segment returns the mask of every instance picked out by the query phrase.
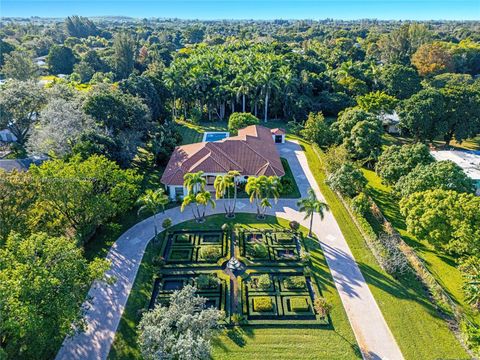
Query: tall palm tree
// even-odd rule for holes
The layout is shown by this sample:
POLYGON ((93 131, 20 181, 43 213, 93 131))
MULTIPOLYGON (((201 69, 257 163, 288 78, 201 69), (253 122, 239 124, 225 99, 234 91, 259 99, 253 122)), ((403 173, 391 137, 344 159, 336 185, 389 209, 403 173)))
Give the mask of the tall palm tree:
POLYGON ((225 175, 221 175, 217 176, 214 183, 214 187, 216 191, 216 200, 223 198, 225 199, 224 205, 226 216, 230 218, 234 217, 235 207, 236 203, 237 189, 235 177, 240 175, 238 171, 230 171, 225 175), (233 204, 231 198, 231 191, 233 187, 234 193, 233 204))
POLYGON ((267 122, 268 120, 268 113, 269 99, 273 90, 278 88, 279 86, 278 80, 271 64, 266 65, 261 67, 259 77, 259 82, 261 85, 261 89, 262 93, 265 97, 264 104, 264 121, 267 122))
POLYGON ((201 222, 205 219, 206 209, 209 204, 214 208, 216 204, 213 200, 209 191, 200 191, 195 194, 191 193, 184 197, 181 207, 182 213, 188 205, 194 204, 196 208, 192 208, 192 213, 194 217, 197 222, 201 222), (199 207, 202 206, 202 209, 199 207))
POLYGON ((203 170, 195 173, 188 173, 184 175, 184 187, 187 189, 188 193, 196 194, 198 192, 203 191, 205 190, 206 182, 206 181, 203 170))
POLYGON ((155 240, 158 234, 157 228, 156 215, 160 210, 165 211, 165 207, 168 203, 169 199, 163 188, 160 188, 156 190, 148 189, 143 196, 140 197, 137 202, 140 206, 137 213, 140 215, 146 212, 153 214, 154 222, 155 240))
POLYGON ((270 200, 270 198, 273 198, 275 202, 278 200, 281 189, 280 179, 276 176, 270 176, 268 177, 263 175, 258 177, 249 177, 245 190, 249 196, 251 203, 255 202, 257 209, 257 218, 264 218, 267 208, 272 207, 270 200))
POLYGON ((255 177, 252 176, 248 178, 245 188, 246 193, 249 195, 249 199, 251 203, 255 203, 257 211, 257 218, 261 217, 260 207, 260 203, 262 196, 263 184, 265 176, 255 177))
POLYGON ((329 211, 329 208, 327 204, 317 199, 314 191, 311 187, 308 191, 308 197, 301 199, 297 202, 297 206, 299 207, 299 211, 305 213, 304 219, 310 218, 309 237, 313 236, 312 235, 313 217, 314 213, 318 213, 323 221, 325 211, 329 211))

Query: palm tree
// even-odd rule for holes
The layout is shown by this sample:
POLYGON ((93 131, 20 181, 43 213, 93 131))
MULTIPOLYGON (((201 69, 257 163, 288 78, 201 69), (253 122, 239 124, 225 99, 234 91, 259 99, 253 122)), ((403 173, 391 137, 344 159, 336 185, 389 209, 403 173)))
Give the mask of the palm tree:
POLYGON ((215 207, 215 203, 211 197, 210 191, 200 191, 195 194, 191 193, 184 197, 181 207, 181 211, 183 212, 187 206, 191 204, 195 204, 195 208, 192 208, 192 213, 194 217, 197 222, 202 222, 205 218, 206 208, 210 203, 214 209, 215 207), (200 206, 202 206, 202 211, 200 207, 200 206))
POLYGON ((277 202, 279 195, 281 189, 280 180, 277 176, 270 176, 268 177, 263 175, 258 177, 249 177, 245 189, 249 197, 251 203, 255 202, 257 209, 257 218, 264 218, 267 208, 271 207, 272 205, 269 199, 272 198, 277 202))
POLYGON ((206 180, 204 176, 204 171, 200 171, 196 173, 188 173, 184 175, 184 186, 187 190, 189 194, 191 193, 195 195, 198 192, 203 191, 205 190, 206 180))
POLYGON ((230 171, 225 175, 221 175, 217 176, 214 183, 214 187, 216 191, 216 199, 225 198, 224 206, 227 218, 231 218, 234 217, 235 207, 236 206, 237 188, 236 184, 235 177, 240 175, 238 171, 230 171), (234 187, 234 193, 233 206, 231 202, 231 197, 230 190, 234 187))
POLYGON ((140 197, 137 202, 140 206, 137 213, 140 215, 146 212, 153 214, 154 222, 155 240, 158 234, 157 228, 156 215, 160 210, 165 211, 165 205, 168 205, 169 199, 162 187, 156 190, 148 189, 143 196, 140 197))
POLYGON ((268 111, 269 99, 273 90, 278 88, 279 84, 273 70, 272 64, 264 66, 260 69, 259 82, 261 85, 261 89, 262 93, 265 97, 264 106, 264 121, 267 122, 268 120, 268 111))
POLYGON ((310 218, 309 237, 313 236, 312 235, 313 217, 314 213, 318 213, 323 221, 325 211, 329 211, 329 208, 327 204, 317 199, 314 191, 311 187, 308 191, 308 197, 301 199, 297 202, 297 206, 299 206, 299 211, 305 213, 304 219, 310 218))
POLYGON ((247 183, 245 189, 246 193, 249 195, 249 199, 251 203, 255 202, 256 207, 257 211, 257 218, 261 218, 260 205, 260 200, 262 197, 263 184, 262 183, 266 177, 264 176, 258 177, 254 177, 252 176, 248 178, 247 183))

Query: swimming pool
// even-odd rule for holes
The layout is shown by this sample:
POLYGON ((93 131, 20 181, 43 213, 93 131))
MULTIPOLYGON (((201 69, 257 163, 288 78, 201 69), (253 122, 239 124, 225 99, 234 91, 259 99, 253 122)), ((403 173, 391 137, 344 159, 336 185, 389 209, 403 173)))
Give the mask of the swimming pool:
POLYGON ((202 142, 212 142, 221 140, 226 138, 229 137, 229 132, 205 132, 203 138, 202 142))

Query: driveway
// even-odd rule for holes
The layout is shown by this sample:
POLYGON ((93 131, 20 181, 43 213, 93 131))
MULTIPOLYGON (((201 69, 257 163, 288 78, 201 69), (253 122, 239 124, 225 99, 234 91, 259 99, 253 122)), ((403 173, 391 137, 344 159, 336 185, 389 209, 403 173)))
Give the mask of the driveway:
MULTIPOLYGON (((112 285, 102 282, 93 283, 88 295, 94 299, 86 312, 87 331, 65 340, 55 359, 59 360, 86 359, 90 360, 107 359, 115 334, 147 245, 154 235, 153 216, 132 227, 119 237, 109 251, 107 258, 112 264, 107 276, 115 278, 116 282, 112 285)), ((328 211, 322 222, 316 213, 314 220, 313 231, 319 240, 349 320, 364 358, 369 359, 380 359, 399 360, 404 358, 384 319, 382 314, 347 244, 333 215, 328 211)), ((308 189, 313 188, 318 198, 325 201, 310 170, 304 153, 296 142, 288 142, 278 146, 281 156, 287 159, 291 168, 302 196, 306 196, 308 189)), ((297 212, 296 199, 280 199, 273 209, 268 209, 267 214, 298 221, 305 227, 309 227, 308 220, 303 220, 303 214, 297 212)), ((174 225, 192 219, 190 211, 181 212, 178 207, 167 210, 164 214, 156 215, 159 226, 165 218, 171 218, 174 225)), ((237 212, 256 213, 256 208, 245 199, 237 200, 237 212)), ((223 213, 222 201, 217 201, 217 209, 210 210, 209 214, 223 213)))

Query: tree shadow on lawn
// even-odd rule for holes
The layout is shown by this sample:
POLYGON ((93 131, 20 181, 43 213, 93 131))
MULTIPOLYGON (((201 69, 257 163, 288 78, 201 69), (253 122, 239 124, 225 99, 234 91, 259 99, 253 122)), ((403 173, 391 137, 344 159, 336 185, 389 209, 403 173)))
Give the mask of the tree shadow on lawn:
POLYGON ((432 303, 427 296, 426 290, 416 277, 413 272, 408 272, 398 277, 393 278, 380 272, 368 265, 363 263, 359 263, 360 270, 369 284, 378 288, 399 299, 404 299, 416 302, 421 305, 433 316, 437 318, 443 318, 436 307, 432 303))

